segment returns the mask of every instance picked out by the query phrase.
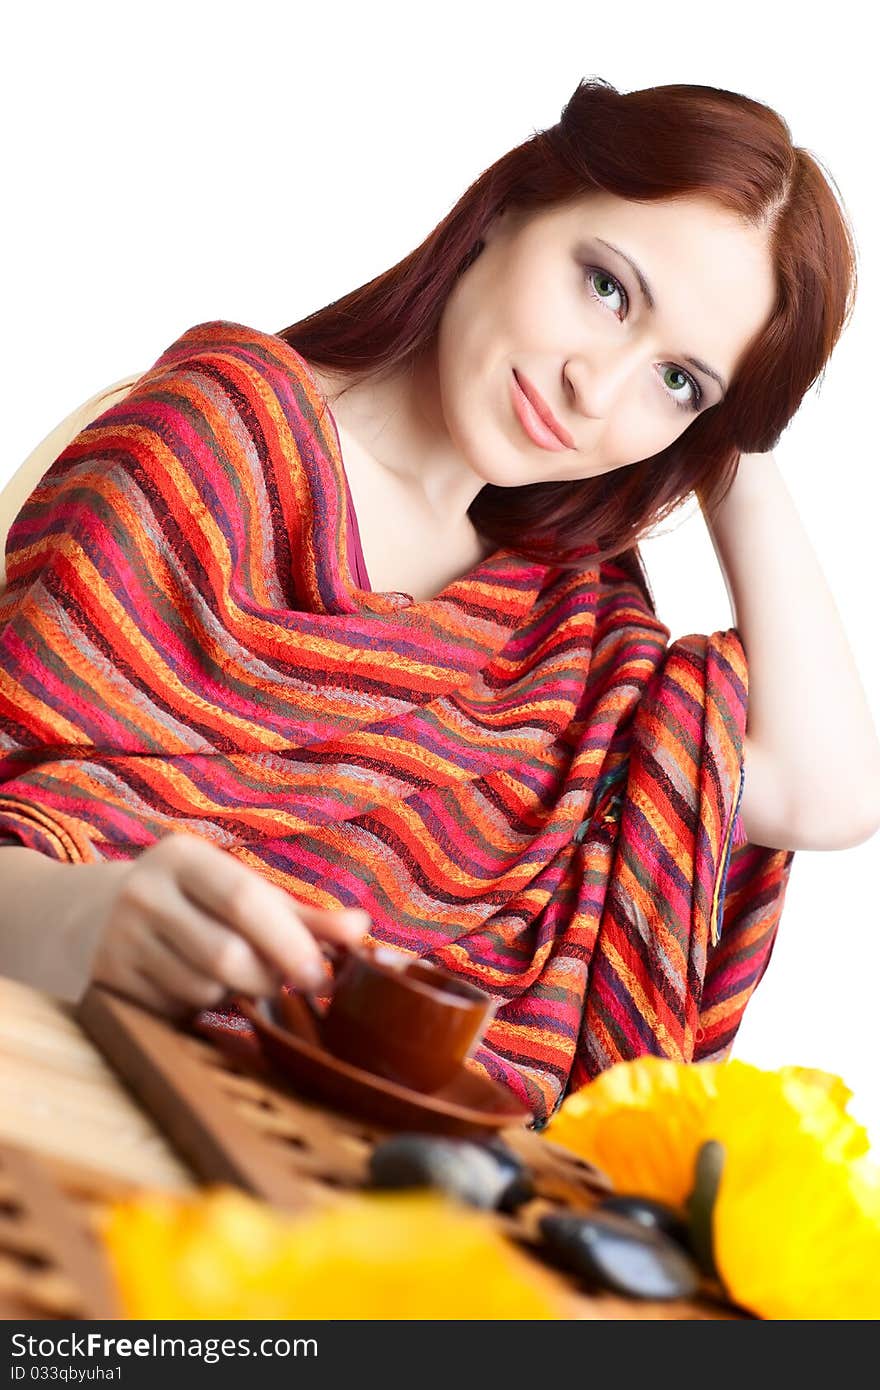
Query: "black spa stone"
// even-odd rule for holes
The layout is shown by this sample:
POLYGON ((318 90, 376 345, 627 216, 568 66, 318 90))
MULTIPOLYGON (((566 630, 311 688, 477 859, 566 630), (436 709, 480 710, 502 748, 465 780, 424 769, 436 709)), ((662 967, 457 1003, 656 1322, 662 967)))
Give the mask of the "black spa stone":
POLYGON ((612 1194, 599 1199, 598 1210, 605 1212, 613 1212, 632 1219, 649 1229, 657 1230, 674 1240, 686 1250, 690 1251, 689 1228, 685 1214, 672 1206, 650 1198, 625 1194, 612 1194))
POLYGON ((548 1250, 567 1268, 579 1275, 593 1288, 604 1288, 632 1298, 670 1300, 693 1296, 699 1287, 699 1272, 693 1261, 677 1243, 657 1230, 616 1212, 595 1209, 589 1215, 570 1213, 550 1213, 540 1219, 539 1228, 548 1250))
POLYGON ((441 1190, 468 1204, 485 1209, 509 1209, 526 1198, 528 1174, 512 1151, 503 1152, 493 1146, 417 1133, 403 1133, 392 1136, 376 1145, 370 1157, 369 1174, 372 1186, 380 1188, 430 1187, 441 1190))
POLYGON ((507 1174, 508 1182, 498 1204, 500 1210, 510 1213, 535 1196, 535 1185, 531 1171, 523 1159, 500 1138, 494 1138, 481 1146, 489 1151, 507 1174))

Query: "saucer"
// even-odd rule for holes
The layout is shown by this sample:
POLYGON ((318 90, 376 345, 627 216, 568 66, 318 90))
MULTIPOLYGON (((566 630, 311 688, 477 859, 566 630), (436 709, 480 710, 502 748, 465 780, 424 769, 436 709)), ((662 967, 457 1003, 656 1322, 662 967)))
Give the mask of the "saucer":
POLYGON ((389 1128, 419 1130, 475 1139, 513 1125, 524 1125, 534 1117, 506 1086, 472 1071, 464 1063, 451 1081, 432 1093, 422 1092, 359 1067, 329 1052, 295 1010, 290 1010, 282 1028, 274 997, 266 997, 256 1000, 237 995, 234 1002, 256 1030, 264 1052, 298 1091, 329 1105, 389 1128))

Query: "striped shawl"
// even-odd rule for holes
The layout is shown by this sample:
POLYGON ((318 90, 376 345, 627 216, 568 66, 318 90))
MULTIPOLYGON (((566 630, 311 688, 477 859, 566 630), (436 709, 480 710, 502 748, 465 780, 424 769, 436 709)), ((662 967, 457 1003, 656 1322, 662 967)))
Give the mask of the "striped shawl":
MULTIPOLYGON (((204 836, 302 901, 322 907, 365 906, 375 938, 444 965, 503 1000, 470 1065, 510 1086, 542 1127, 565 1095, 616 1062, 648 1053, 690 1062, 727 1056, 751 993, 768 967, 794 853, 746 843, 738 821, 748 686, 746 656, 736 629, 670 639, 637 581, 616 562, 569 573, 500 548, 430 601, 359 589, 348 568, 346 486, 334 421, 304 359, 280 337, 217 320, 184 331, 124 399, 83 429, 55 460, 18 515, 8 538, 8 589, 0 600, 0 844, 23 844, 63 861, 129 860, 175 829, 204 836)), ((222 1030, 243 1026, 234 1011, 211 1011, 201 1020, 222 1030)))

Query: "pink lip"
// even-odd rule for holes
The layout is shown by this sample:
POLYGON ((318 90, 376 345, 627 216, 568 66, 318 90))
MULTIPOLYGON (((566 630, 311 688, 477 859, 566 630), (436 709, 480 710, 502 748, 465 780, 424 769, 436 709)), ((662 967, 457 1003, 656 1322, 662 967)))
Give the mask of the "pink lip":
POLYGON ((557 420, 539 392, 523 375, 514 369, 513 376, 516 384, 513 389, 514 405, 521 422, 532 439, 543 447, 557 450, 561 448, 575 448, 575 443, 571 435, 557 420))

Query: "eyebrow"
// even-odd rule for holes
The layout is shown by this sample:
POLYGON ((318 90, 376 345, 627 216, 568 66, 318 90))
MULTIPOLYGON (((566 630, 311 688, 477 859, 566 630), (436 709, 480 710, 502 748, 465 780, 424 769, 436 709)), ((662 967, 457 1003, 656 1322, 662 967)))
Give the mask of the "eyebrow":
MULTIPOLYGON (((628 264, 636 277, 641 292, 649 308, 653 312, 656 306, 656 302, 650 286, 641 268, 621 249, 597 236, 596 240, 617 254, 628 264)), ((699 358, 689 356, 684 358, 687 363, 716 381, 723 393, 727 392, 728 387, 721 375, 699 358)))

